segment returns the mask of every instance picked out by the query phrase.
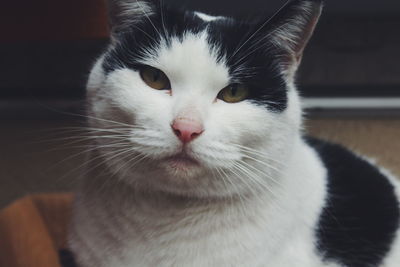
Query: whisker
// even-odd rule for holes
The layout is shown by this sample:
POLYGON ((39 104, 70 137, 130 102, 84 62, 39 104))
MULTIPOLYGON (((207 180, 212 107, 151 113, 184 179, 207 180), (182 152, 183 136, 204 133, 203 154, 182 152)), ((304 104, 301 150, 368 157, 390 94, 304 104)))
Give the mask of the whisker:
POLYGON ((99 138, 99 139, 103 138, 103 139, 124 138, 128 139, 129 138, 133 136, 131 134, 115 133, 106 134, 106 132, 92 133, 85 132, 87 133, 82 133, 74 135, 63 137, 56 137, 51 139, 49 138, 45 140, 38 141, 35 143, 44 143, 56 141, 64 141, 80 139, 83 140, 90 140, 99 138))
POLYGON ((83 174, 84 175, 95 169, 103 164, 112 160, 117 157, 124 154, 124 153, 128 152, 132 149, 134 148, 130 147, 126 149, 121 149, 117 151, 112 151, 105 153, 100 153, 96 156, 90 159, 77 167, 66 173, 63 177, 67 176, 76 171, 86 166, 90 163, 92 162, 103 158, 103 160, 98 164, 86 170, 83 174), (109 155, 113 155, 110 158, 109 155))
MULTIPOLYGON (((260 188, 260 187, 268 192, 275 198, 269 200, 275 203, 274 204, 279 208, 282 209, 282 208, 277 201, 273 200, 276 199, 279 197, 275 191, 270 187, 261 179, 260 180, 260 176, 256 175, 243 166, 242 166, 238 164, 234 166, 239 167, 239 171, 240 170, 246 174, 246 178, 248 178, 250 182, 252 182, 256 188, 260 188)), ((255 195, 258 199, 262 201, 262 200, 259 195, 255 195)))
POLYGON ((159 35, 160 36, 162 36, 160 32, 159 32, 150 18, 148 14, 145 10, 143 6, 140 2, 141 1, 136 0, 136 2, 139 6, 141 8, 142 12, 146 17, 155 30, 159 35))
POLYGON ((109 132, 115 132, 119 133, 125 131, 129 131, 133 129, 145 129, 145 128, 140 126, 134 125, 130 126, 132 127, 116 128, 100 128, 83 126, 79 127, 63 127, 50 129, 46 129, 49 130, 63 132, 63 133, 84 131, 89 132, 104 132, 102 131, 109 132))
MULTIPOLYGON (((98 190, 101 191, 106 187, 108 183, 111 184, 113 180, 112 178, 116 176, 127 164, 128 163, 123 163, 118 169, 114 171, 113 172, 110 177, 107 177, 102 185, 98 187, 98 190)), ((119 160, 119 162, 121 162, 130 157, 134 154, 134 150, 131 150, 126 152, 126 155, 122 156, 119 160)), ((134 159, 135 159, 141 155, 139 154, 134 157, 134 159)), ((130 161, 132 160, 128 160, 128 162, 130 161)), ((95 168, 97 168, 96 166, 95 168)), ((125 173, 124 175, 126 175, 125 173)))
POLYGON ((244 152, 245 152, 262 157, 263 158, 272 161, 277 164, 282 166, 283 167, 287 167, 287 165, 280 161, 261 151, 253 149, 249 147, 244 146, 237 144, 230 144, 238 148, 244 152))
MULTIPOLYGON (((86 154, 95 150, 107 148, 124 148, 130 146, 129 144, 125 143, 115 143, 117 144, 101 145, 103 146, 93 145, 87 145, 88 149, 84 150, 69 156, 66 158, 57 163, 53 166, 49 167, 49 169, 53 168, 60 165, 61 164, 79 156, 86 154)), ((74 147, 77 148, 82 148, 80 147, 74 147)))
POLYGON ((160 0, 160 6, 161 20, 164 33, 165 38, 166 37, 168 32, 165 25, 165 20, 163 6, 164 8, 164 1, 162 0, 160 0))
POLYGON ((140 31, 153 41, 154 43, 158 43, 157 42, 153 37, 143 30, 138 27, 134 25, 130 25, 132 26, 136 29, 140 31))
MULTIPOLYGON (((115 173, 112 176, 118 175, 117 174, 134 160, 138 158, 144 156, 141 154, 136 154, 134 157, 121 164, 121 166, 112 172, 115 173)), ((135 154, 136 151, 133 149, 131 149, 128 154, 120 158, 119 157, 119 162, 123 162, 126 159, 130 157, 135 154)), ((136 164, 137 163, 133 164, 136 165, 136 164)))
POLYGON ((279 13, 291 2, 291 0, 287 0, 284 5, 280 7, 277 11, 264 22, 252 35, 236 49, 235 49, 234 53, 230 56, 228 60, 229 60, 232 58, 252 39, 274 18, 279 13))
POLYGON ((240 191, 234 183, 230 180, 228 175, 226 173, 221 167, 220 170, 224 177, 225 175, 226 180, 234 189, 237 192, 236 195, 238 198, 241 208, 240 210, 243 216, 245 216, 245 215, 244 211, 246 210, 245 199, 242 195, 240 191))
POLYGON ((248 155, 245 155, 246 158, 250 159, 259 163, 265 166, 266 167, 271 169, 281 174, 283 174, 283 171, 265 162, 255 158, 248 155))
MULTIPOLYGON (((244 167, 240 165, 238 164, 240 163, 236 163, 232 168, 238 171, 243 174, 252 181, 254 180, 253 175, 255 174, 253 173, 244 167)), ((235 173, 235 174, 238 178, 242 178, 240 180, 244 183, 245 183, 247 187, 251 190, 252 194, 256 196, 258 192, 257 192, 259 189, 248 184, 246 179, 243 179, 242 176, 235 173)), ((270 190, 270 188, 263 185, 263 188, 268 190, 269 192, 270 190)))
POLYGON ((245 184, 246 188, 251 191, 251 193, 252 195, 257 197, 258 193, 258 188, 253 186, 250 184, 249 184, 247 179, 243 179, 243 174, 244 174, 248 177, 251 175, 246 171, 248 170, 244 170, 237 165, 236 164, 231 167, 233 168, 229 170, 237 177, 238 178, 239 178, 242 183, 245 184), (241 172, 239 173, 235 172, 237 171, 241 172), (239 174, 242 173, 242 175, 239 174))
POLYGON ((89 115, 77 114, 78 113, 64 112, 59 112, 66 115, 68 115, 85 118, 86 119, 91 119, 103 122, 106 122, 122 126, 131 127, 136 127, 133 125, 124 123, 108 119, 100 118, 89 115))
POLYGON ((251 168, 267 178, 273 182, 277 185, 281 186, 282 184, 280 183, 275 179, 268 174, 258 169, 252 165, 244 161, 240 161, 240 164, 243 164, 248 167, 251 168))

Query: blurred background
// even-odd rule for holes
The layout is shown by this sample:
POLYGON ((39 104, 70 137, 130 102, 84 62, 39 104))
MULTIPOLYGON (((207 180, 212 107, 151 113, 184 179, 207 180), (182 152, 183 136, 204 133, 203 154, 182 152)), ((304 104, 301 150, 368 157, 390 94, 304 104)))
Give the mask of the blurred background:
MULTIPOLYGON (((83 169, 85 141, 75 142, 80 133, 75 128, 84 125, 84 108, 85 84, 91 65, 108 43, 108 28, 104 0, 21 0, 17 1, 3 1, 0 13, 0 208, 24 195, 36 192, 49 192, 70 191, 84 173, 83 169)), ((375 1, 371 0, 326 0, 325 10, 314 37, 306 51, 300 71, 298 85, 305 100, 307 122, 305 129, 308 133, 344 144, 356 151, 377 159, 381 164, 400 176, 400 62, 400 2, 396 0, 375 1)), ((182 6, 217 14, 247 18, 270 15, 286 2, 281 0, 201 0, 163 0, 173 5, 182 6)))

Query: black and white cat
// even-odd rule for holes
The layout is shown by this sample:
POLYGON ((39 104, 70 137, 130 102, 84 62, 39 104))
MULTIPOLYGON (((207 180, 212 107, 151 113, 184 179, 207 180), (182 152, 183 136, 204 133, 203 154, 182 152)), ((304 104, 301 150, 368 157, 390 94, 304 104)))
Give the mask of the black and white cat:
POLYGON ((285 267, 342 266, 357 267, 380 266, 400 266, 398 182, 386 171, 379 169, 367 160, 333 144, 303 137, 301 101, 294 84, 295 75, 303 50, 313 31, 321 11, 321 0, 295 0, 288 3, 271 18, 257 22, 241 22, 231 18, 211 16, 202 13, 176 10, 156 0, 110 0, 110 15, 112 27, 112 42, 93 68, 88 84, 89 122, 96 147, 91 153, 88 162, 88 173, 77 193, 74 209, 69 244, 80 265, 84 267, 179 266, 262 266, 285 267))

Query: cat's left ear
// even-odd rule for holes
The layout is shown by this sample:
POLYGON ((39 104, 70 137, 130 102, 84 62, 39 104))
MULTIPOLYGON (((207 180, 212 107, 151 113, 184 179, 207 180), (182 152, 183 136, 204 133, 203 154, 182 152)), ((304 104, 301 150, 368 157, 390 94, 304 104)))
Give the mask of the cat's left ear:
POLYGON ((106 0, 108 5, 108 12, 109 22, 111 30, 111 34, 112 38, 116 38, 118 34, 138 23, 147 17, 152 16, 157 8, 158 3, 159 5, 159 0, 106 0))
POLYGON ((304 49, 312 35, 321 13, 323 2, 322 0, 293 0, 289 2, 272 18, 271 23, 273 26, 268 33, 269 38, 274 46, 284 50, 283 63, 288 68, 293 66, 296 68, 300 64, 304 49))

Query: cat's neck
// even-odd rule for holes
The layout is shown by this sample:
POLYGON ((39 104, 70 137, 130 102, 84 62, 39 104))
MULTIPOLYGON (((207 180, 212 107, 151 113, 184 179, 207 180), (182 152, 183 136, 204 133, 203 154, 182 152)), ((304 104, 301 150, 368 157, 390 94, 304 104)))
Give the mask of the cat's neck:
POLYGON ((261 190, 257 196, 253 193, 234 194, 229 196, 219 197, 212 196, 208 197, 201 197, 186 195, 178 195, 160 191, 154 191, 142 190, 120 180, 110 181, 109 175, 104 170, 93 171, 83 183, 80 189, 79 195, 86 202, 90 202, 94 205, 112 211, 115 215, 118 213, 130 214, 145 216, 152 214, 165 218, 170 216, 174 217, 174 221, 179 218, 184 219, 189 216, 206 212, 225 212, 229 213, 236 212, 243 214, 250 212, 248 206, 255 208, 257 203, 263 203, 264 209, 267 202, 272 201, 272 196, 268 194, 262 194, 261 190))
MULTIPOLYGON (((192 251, 198 251, 205 248, 209 251, 220 251, 222 247, 237 247, 237 252, 244 245, 252 252, 257 251, 269 259, 273 258, 287 236, 287 232, 295 230, 301 235, 309 225, 315 224, 318 214, 313 210, 320 210, 323 201, 324 183, 320 178, 323 174, 323 169, 313 151, 299 139, 293 151, 293 156, 286 162, 288 171, 276 178, 280 183, 273 191, 239 197, 235 196, 224 198, 197 198, 186 196, 180 196, 159 192, 142 191, 126 184, 116 178, 112 180, 106 170, 98 170, 86 178, 77 196, 71 233, 72 237, 71 245, 77 250, 85 250, 94 260, 102 258, 111 246, 116 252, 112 260, 119 261, 129 254, 133 263, 137 259, 144 259, 136 266, 157 265, 151 261, 159 252, 159 248, 167 244, 172 256, 171 260, 181 262, 181 266, 186 266, 195 259, 186 257, 192 251), (92 246, 98 247, 96 251, 90 250, 92 246), (148 252, 147 258, 142 256, 148 252), (215 242, 217 236, 219 241, 215 242)), ((224 262, 231 259, 233 264, 240 260, 250 261, 253 257, 251 253, 247 257, 231 258, 222 258, 224 262)), ((211 259, 221 259, 218 253, 209 257, 211 259)), ((203 262, 195 266, 205 266, 203 262)))

